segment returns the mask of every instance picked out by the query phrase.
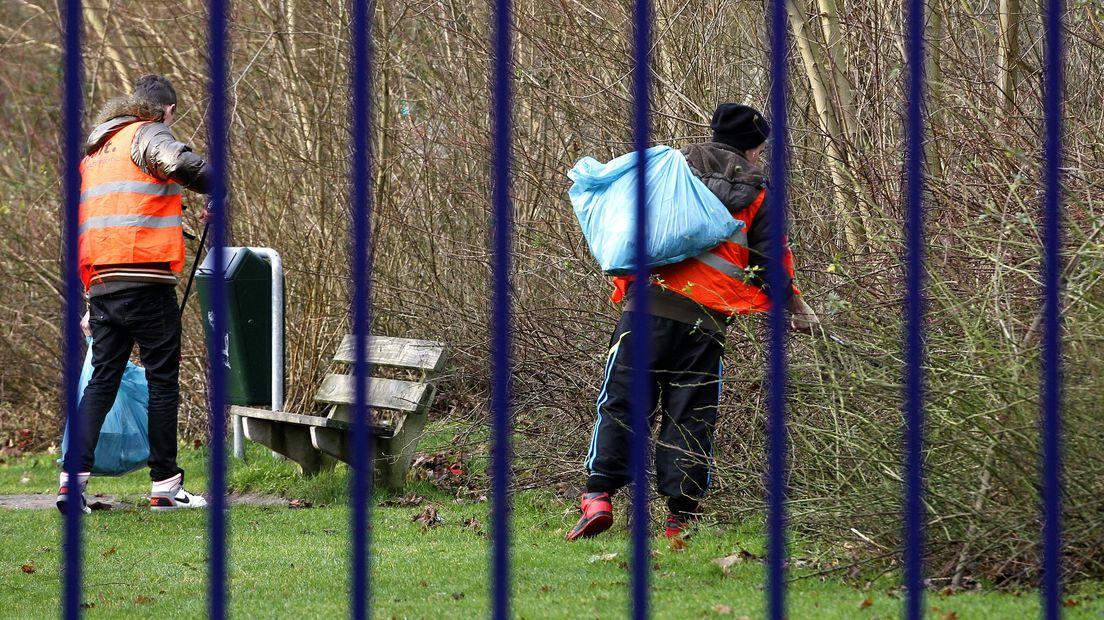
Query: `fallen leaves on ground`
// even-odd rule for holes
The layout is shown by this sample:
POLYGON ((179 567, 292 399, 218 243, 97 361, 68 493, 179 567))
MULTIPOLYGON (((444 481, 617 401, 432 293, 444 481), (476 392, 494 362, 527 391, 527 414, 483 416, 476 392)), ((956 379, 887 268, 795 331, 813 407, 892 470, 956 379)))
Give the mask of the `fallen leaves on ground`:
POLYGON ((957 613, 954 611, 949 611, 948 613, 943 616, 941 620, 957 620, 958 618, 957 613))
POLYGON ((481 526, 477 518, 473 516, 469 519, 465 521, 464 526, 466 529, 480 530, 481 526))
POLYGON ((310 508, 313 506, 312 502, 306 500, 298 499, 291 499, 288 504, 288 509, 303 509, 310 508))
POLYGON ((154 599, 141 595, 140 595, 135 598, 135 603, 140 605, 145 604, 151 603, 154 599))
POLYGON ((681 552, 686 550, 689 546, 688 542, 684 539, 680 537, 676 537, 671 539, 670 544, 671 550, 677 552, 681 552))
POLYGON ((608 552, 610 553, 596 554, 591 556, 588 561, 589 563, 593 563, 601 561, 606 562, 612 561, 617 558, 618 554, 615 552, 608 552))
POLYGON ((872 597, 866 597, 859 603, 858 608, 861 610, 866 609, 870 607, 875 603, 872 597))
POLYGON ((732 609, 730 606, 723 604, 717 604, 712 607, 712 610, 716 613, 722 615, 727 615, 732 613, 732 609))
POLYGON ((435 507, 431 504, 427 504, 421 512, 412 518, 413 522, 421 524, 423 528, 427 529, 436 525, 442 521, 442 519, 435 507))
POLYGON ((102 555, 103 558, 107 558, 117 553, 117 548, 114 546, 109 549, 103 552, 102 555))
POLYGON ((22 572, 26 574, 33 574, 36 572, 36 568, 31 564, 23 564, 21 567, 22 572))
POLYGON ((425 502, 426 498, 419 495, 413 494, 411 495, 390 499, 378 504, 382 507, 401 507, 405 508, 410 507, 417 506, 425 502))
POLYGON ((717 565, 722 569, 723 576, 727 577, 730 576, 732 566, 736 564, 748 561, 756 561, 762 559, 762 556, 757 556, 741 548, 739 552, 720 558, 713 559, 711 562, 717 565))

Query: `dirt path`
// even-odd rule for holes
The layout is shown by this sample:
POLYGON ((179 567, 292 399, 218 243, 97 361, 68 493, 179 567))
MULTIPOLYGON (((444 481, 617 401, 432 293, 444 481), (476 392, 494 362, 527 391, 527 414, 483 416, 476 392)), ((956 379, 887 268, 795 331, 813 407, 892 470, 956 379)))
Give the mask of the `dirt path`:
MULTIPOLYGON (((55 509, 56 496, 52 494, 18 494, 16 495, 0 495, 0 509, 33 510, 55 509)), ((133 510, 139 507, 133 502, 144 500, 141 496, 128 496, 128 501, 122 501, 112 496, 106 495, 88 496, 89 506, 94 510, 133 510)), ((253 494, 227 496, 230 505, 255 505, 288 506, 289 500, 278 497, 253 494)))

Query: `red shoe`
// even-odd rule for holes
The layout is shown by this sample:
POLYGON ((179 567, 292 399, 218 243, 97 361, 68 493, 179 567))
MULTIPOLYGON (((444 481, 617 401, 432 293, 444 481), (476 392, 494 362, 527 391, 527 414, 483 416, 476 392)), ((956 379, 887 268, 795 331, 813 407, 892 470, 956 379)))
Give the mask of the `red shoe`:
POLYGON ((581 504, 582 516, 565 538, 570 541, 594 536, 610 528, 613 522, 612 515, 612 506, 609 493, 603 492, 596 492, 592 493, 584 493, 581 497, 581 504))
POLYGON ((679 513, 669 512, 666 520, 665 535, 667 539, 684 538, 688 538, 691 526, 695 523, 701 520, 701 514, 697 510, 691 513, 681 512, 679 513))

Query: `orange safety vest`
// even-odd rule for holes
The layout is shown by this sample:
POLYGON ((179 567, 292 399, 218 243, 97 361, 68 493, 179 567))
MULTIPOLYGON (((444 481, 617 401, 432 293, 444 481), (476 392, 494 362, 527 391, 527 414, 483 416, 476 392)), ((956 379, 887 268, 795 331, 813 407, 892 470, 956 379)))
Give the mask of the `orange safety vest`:
MULTIPOLYGON (((762 205, 766 195, 764 189, 749 206, 734 214, 734 218, 747 224, 714 249, 675 264, 656 268, 651 276, 653 283, 689 298, 708 308, 727 315, 744 314, 769 311, 769 296, 756 285, 745 282, 749 258, 747 231, 762 205)), ((622 301, 633 276, 619 276, 612 279, 615 289, 611 299, 615 302, 622 301)), ((794 272, 792 256, 787 243, 784 252, 783 263, 792 279, 794 272)), ((794 293, 800 292, 794 287, 794 293)))
POLYGON ((125 126, 113 135, 97 150, 83 159, 80 166, 82 180, 79 215, 78 254, 82 281, 87 289, 98 266, 149 263, 167 263, 174 272, 181 272, 184 264, 184 247, 182 223, 182 189, 177 183, 158 179, 142 171, 131 159, 131 148, 136 132, 148 122, 134 122, 125 126))

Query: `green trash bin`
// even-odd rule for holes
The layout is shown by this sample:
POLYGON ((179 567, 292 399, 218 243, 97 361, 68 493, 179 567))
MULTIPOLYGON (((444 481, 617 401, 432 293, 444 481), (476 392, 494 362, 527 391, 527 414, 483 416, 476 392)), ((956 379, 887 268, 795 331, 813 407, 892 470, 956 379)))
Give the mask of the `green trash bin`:
MULTIPOLYGON (((272 270, 265 258, 247 248, 229 248, 225 249, 226 311, 226 335, 220 356, 227 372, 227 396, 229 404, 249 406, 272 406, 272 270)), ((195 282, 203 319, 205 334, 209 342, 213 329, 213 318, 211 298, 212 288, 217 281, 213 264, 215 253, 209 252, 196 272, 195 282)), ((281 340, 284 325, 280 325, 281 340)))

